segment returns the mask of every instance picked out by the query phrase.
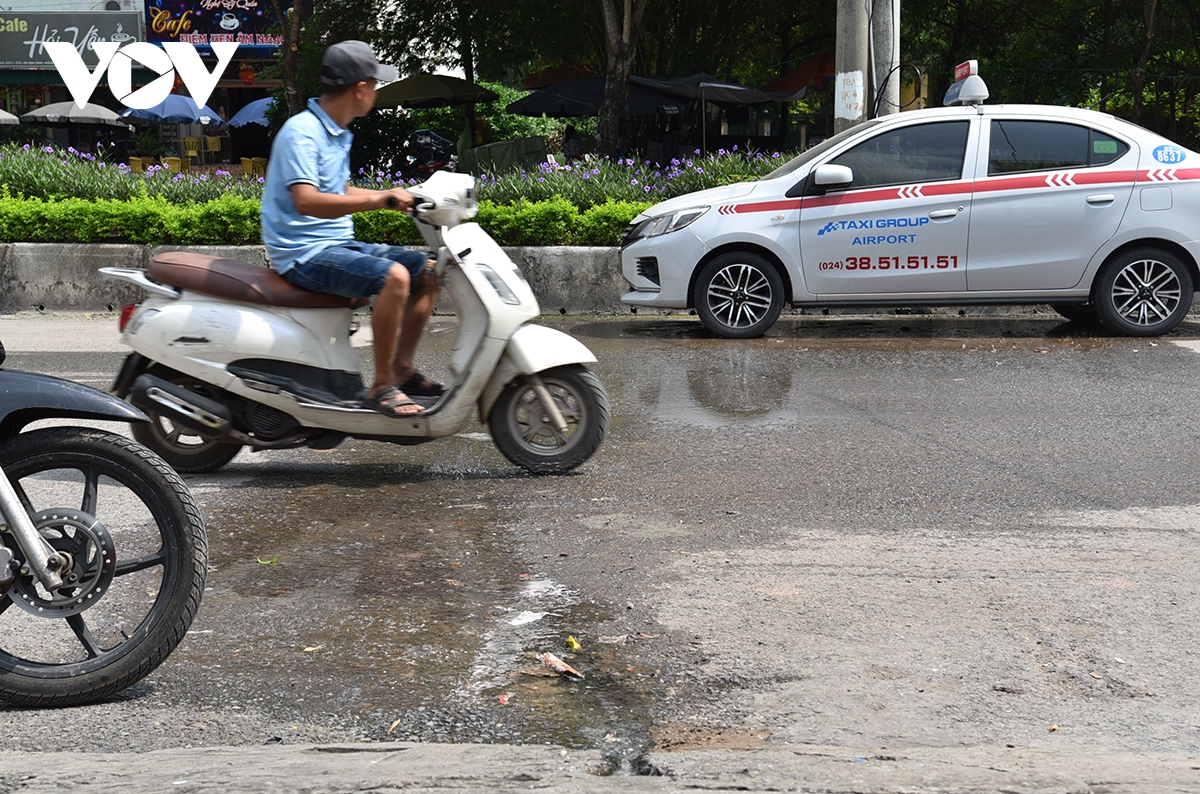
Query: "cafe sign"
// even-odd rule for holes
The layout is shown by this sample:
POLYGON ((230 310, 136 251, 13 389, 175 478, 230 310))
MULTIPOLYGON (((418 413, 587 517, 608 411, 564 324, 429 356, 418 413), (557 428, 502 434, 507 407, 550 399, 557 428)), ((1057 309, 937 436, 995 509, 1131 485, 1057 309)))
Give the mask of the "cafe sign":
POLYGON ((282 36, 268 30, 276 20, 268 0, 146 0, 145 7, 146 32, 147 40, 157 43, 182 42, 204 49, 215 43, 234 43, 241 47, 276 48, 282 46, 282 36))
POLYGON ((85 65, 93 68, 98 62, 98 57, 91 47, 95 42, 114 42, 120 45, 143 40, 140 14, 133 12, 29 12, 0 10, 0 68, 19 69, 54 69, 55 66, 45 48, 46 43, 62 42, 70 44, 77 50, 85 65))

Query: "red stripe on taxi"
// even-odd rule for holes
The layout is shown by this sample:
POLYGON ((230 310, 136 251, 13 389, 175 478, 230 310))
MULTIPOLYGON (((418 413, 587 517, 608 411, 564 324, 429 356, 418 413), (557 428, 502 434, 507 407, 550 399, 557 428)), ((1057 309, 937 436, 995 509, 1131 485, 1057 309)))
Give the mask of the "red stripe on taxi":
POLYGON ((958 195, 969 195, 973 192, 984 192, 1111 184, 1138 184, 1171 182, 1200 179, 1200 168, 1154 168, 1145 170, 1056 172, 1008 177, 985 178, 974 182, 943 182, 866 190, 850 193, 794 199, 723 205, 718 207, 718 214, 728 215, 758 212, 789 211, 804 207, 820 207, 915 198, 958 195))

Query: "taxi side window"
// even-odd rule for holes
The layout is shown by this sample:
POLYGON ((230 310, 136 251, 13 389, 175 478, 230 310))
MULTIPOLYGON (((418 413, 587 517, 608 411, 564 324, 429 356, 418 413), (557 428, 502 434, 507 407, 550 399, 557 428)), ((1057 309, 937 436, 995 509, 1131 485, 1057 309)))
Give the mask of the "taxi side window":
POLYGON ((1108 164, 1118 159, 1130 149, 1127 144, 1091 128, 1069 123, 1042 121, 993 120, 991 124, 988 169, 989 176, 1033 171, 1091 167, 1108 164))
POLYGON ((853 181, 849 188, 858 188, 952 180, 961 178, 969 126, 968 120, 910 125, 878 134, 859 144, 829 162, 850 167, 853 173, 853 181))

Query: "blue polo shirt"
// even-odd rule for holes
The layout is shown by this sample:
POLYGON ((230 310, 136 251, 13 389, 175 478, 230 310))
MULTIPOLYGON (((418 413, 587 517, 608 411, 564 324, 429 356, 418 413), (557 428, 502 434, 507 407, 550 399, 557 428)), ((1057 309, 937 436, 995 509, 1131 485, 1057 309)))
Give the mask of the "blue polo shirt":
POLYGON ((302 183, 314 185, 321 193, 344 194, 350 175, 350 151, 353 134, 333 121, 321 108, 316 99, 309 99, 306 111, 291 117, 278 132, 273 143, 261 207, 261 232, 270 259, 277 272, 285 273, 296 263, 306 261, 328 246, 353 241, 353 222, 350 215, 329 219, 303 215, 296 210, 290 191, 291 186, 302 183))

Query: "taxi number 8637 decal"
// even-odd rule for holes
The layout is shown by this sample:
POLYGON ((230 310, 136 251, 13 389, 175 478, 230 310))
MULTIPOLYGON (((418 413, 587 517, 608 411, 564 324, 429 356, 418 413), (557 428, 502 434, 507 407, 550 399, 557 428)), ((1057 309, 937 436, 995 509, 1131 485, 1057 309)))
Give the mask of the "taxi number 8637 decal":
POLYGON ((824 271, 832 270, 863 271, 914 270, 945 269, 957 269, 959 264, 957 255, 939 255, 932 258, 924 255, 909 255, 903 262, 899 256, 861 257, 848 257, 844 260, 819 262, 818 269, 824 271))

